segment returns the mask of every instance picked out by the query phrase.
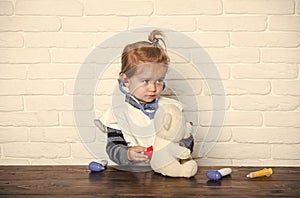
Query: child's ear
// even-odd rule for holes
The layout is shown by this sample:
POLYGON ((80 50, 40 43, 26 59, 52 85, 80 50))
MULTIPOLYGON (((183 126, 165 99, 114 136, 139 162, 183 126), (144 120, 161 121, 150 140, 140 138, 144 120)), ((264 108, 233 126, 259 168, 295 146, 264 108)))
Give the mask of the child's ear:
POLYGON ((129 83, 129 79, 128 78, 124 78, 124 82, 127 83, 129 83))
POLYGON ((172 115, 168 113, 167 113, 164 118, 164 122, 163 126, 166 131, 168 131, 170 127, 172 120, 172 115))
POLYGON ((125 75, 127 74, 123 74, 122 78, 122 82, 127 88, 129 84, 129 78, 125 75))

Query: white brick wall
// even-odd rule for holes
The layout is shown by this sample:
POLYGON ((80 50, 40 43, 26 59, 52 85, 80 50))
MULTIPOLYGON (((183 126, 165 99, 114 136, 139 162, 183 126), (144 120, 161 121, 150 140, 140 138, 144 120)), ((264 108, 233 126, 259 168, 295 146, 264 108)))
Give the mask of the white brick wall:
MULTIPOLYGON (((212 107, 211 95, 218 94, 221 99, 220 90, 210 90, 204 80, 213 76, 202 77, 182 57, 170 53, 174 68, 187 78, 197 95, 200 118, 195 136, 197 151, 204 141, 213 141, 212 137, 206 135, 207 130, 212 127, 222 127, 219 140, 207 155, 198 160, 199 165, 270 166, 300 166, 300 7, 300 0, 187 0, 183 1, 163 0, 122 1, 72 0, 0 0, 0 165, 85 164, 95 158, 95 153, 89 153, 84 144, 88 144, 92 148, 100 145, 103 149, 97 151, 96 155, 106 160, 105 147, 105 135, 96 130, 92 120, 85 120, 83 129, 90 134, 83 144, 74 121, 73 103, 74 87, 77 76, 83 63, 91 69, 79 79, 81 83, 88 83, 88 78, 100 79, 95 94, 94 103, 83 104, 79 110, 94 110, 100 116, 111 103, 112 86, 119 71, 119 60, 115 61, 104 73, 102 79, 94 75, 97 64, 102 62, 96 57, 92 57, 85 63, 87 57, 102 41, 123 31, 147 26, 169 28, 182 33, 196 41, 210 57, 211 61, 199 59, 200 64, 208 65, 214 63, 220 74, 220 79, 212 79, 216 82, 222 82, 225 90, 225 106, 219 105, 212 107), (211 124, 211 116, 214 111, 226 111, 224 124, 211 124)), ((188 44, 179 40, 175 43, 168 43, 169 47, 186 48, 188 44)), ((97 49, 104 57, 111 53, 104 49, 97 49)), ((186 49, 187 56, 198 56, 186 49)), ((76 93, 87 94, 84 88, 76 93)), ((188 111, 195 110, 187 106, 188 111)), ((82 100, 89 100, 82 96, 82 100)), ((174 85, 179 82, 173 81, 174 85)))

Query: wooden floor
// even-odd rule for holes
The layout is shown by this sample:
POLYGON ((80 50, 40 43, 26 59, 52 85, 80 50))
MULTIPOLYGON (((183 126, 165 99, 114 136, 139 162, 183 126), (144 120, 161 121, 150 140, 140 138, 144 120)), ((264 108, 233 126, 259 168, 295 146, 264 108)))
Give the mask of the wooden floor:
POLYGON ((198 196, 216 197, 300 197, 300 167, 296 168, 273 168, 274 174, 268 177, 249 179, 244 176, 251 171, 259 170, 262 168, 246 167, 231 167, 233 171, 231 175, 223 178, 219 181, 209 181, 206 177, 206 170, 221 168, 219 167, 199 167, 199 171, 195 177, 189 179, 183 178, 175 178, 165 177, 152 171, 148 172, 129 172, 118 170, 112 167, 108 167, 105 171, 96 173, 90 173, 85 166, 0 166, 0 197, 81 197, 164 197, 200 197, 198 196))

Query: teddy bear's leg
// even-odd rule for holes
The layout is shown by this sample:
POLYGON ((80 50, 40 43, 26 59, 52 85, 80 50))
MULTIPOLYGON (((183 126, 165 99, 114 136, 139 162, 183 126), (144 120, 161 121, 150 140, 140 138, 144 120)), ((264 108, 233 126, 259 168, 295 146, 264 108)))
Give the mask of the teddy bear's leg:
POLYGON ((197 173, 198 167, 197 162, 193 160, 190 160, 180 165, 184 167, 183 170, 186 170, 186 173, 184 173, 190 175, 190 177, 195 175, 197 173))
POLYGON ((197 171, 197 164, 194 160, 190 160, 190 161, 183 163, 185 164, 181 164, 177 161, 174 161, 174 162, 162 168, 158 171, 156 172, 159 172, 164 175, 172 177, 187 177, 187 178, 191 177, 195 175, 197 171))

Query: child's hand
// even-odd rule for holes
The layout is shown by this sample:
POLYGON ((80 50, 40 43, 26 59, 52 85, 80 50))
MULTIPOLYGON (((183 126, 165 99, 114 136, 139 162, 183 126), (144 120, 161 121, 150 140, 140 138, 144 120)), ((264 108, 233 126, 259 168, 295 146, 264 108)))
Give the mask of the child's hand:
POLYGON ((147 155, 142 154, 141 152, 143 152, 147 149, 146 147, 138 146, 135 146, 128 148, 127 152, 127 156, 129 160, 134 161, 144 161, 148 160, 148 159, 147 155))

